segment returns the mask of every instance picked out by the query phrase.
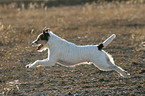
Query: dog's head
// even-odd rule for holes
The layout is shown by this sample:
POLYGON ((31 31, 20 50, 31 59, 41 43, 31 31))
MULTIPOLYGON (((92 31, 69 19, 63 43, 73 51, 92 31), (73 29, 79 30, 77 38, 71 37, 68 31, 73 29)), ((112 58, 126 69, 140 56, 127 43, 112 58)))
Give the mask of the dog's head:
POLYGON ((36 40, 32 42, 32 46, 37 46, 37 51, 41 52, 46 49, 46 45, 49 40, 50 35, 49 32, 50 29, 48 28, 44 28, 41 34, 39 34, 36 40))

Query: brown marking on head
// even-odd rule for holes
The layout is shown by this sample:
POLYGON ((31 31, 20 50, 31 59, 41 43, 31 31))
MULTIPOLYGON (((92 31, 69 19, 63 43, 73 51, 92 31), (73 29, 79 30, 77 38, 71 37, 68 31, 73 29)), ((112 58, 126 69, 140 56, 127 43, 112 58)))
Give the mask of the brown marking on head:
POLYGON ((32 45, 35 46, 36 45, 37 47, 38 45, 37 50, 41 50, 44 44, 45 45, 48 41, 50 36, 49 32, 49 28, 44 28, 41 34, 39 34, 36 40, 32 42, 32 45))
POLYGON ((44 28, 42 32, 43 36, 41 36, 41 39, 44 40, 48 41, 49 37, 50 36, 48 32, 49 32, 50 28, 44 28))

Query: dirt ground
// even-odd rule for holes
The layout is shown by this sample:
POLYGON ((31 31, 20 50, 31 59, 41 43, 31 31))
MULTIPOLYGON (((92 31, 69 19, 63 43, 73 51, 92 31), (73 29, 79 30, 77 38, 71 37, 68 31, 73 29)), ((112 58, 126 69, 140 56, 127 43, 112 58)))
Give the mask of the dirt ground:
POLYGON ((144 96, 145 94, 145 31, 145 4, 119 4, 117 5, 109 4, 100 6, 92 5, 79 6, 63 7, 58 7, 48 8, 47 10, 41 9, 29 9, 25 10, 17 9, 10 9, 0 8, 0 94, 6 96, 6 95, 13 96, 23 95, 42 96, 52 96, 56 95, 61 96, 85 95, 112 96, 144 96), (65 39, 78 45, 86 45, 97 44, 103 41, 112 34, 116 34, 117 36, 111 44, 104 49, 113 56, 116 64, 124 69, 132 75, 128 78, 124 78, 114 71, 108 72, 101 71, 91 65, 82 65, 72 68, 66 68, 59 65, 48 67, 42 67, 31 69, 26 69, 25 66, 26 65, 33 62, 38 59, 43 59, 47 57, 47 51, 40 53, 37 52, 34 47, 31 46, 31 42, 36 39, 37 36, 42 30, 45 26, 50 27, 53 32, 59 36, 65 39))

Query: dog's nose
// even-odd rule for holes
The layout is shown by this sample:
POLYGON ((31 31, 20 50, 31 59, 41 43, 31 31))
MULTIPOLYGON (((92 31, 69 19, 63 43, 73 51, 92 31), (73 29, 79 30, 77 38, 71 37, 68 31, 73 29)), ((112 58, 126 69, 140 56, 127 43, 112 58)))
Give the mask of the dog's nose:
POLYGON ((33 41, 31 45, 33 46, 34 45, 33 41))
POLYGON ((32 45, 34 45, 33 41, 31 44, 32 45))

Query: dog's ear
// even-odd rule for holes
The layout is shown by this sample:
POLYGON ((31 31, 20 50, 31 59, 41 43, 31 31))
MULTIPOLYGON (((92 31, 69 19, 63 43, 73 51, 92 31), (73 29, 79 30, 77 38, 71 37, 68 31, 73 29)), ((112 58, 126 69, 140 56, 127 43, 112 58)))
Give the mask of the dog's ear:
POLYGON ((49 32, 50 28, 44 28, 42 32, 44 37, 48 38, 46 37, 50 36, 48 30, 49 32))
POLYGON ((45 32, 51 31, 50 30, 50 28, 45 28, 45 32))
POLYGON ((49 30, 50 32, 50 28, 44 28, 42 32, 43 34, 48 33, 49 30))

